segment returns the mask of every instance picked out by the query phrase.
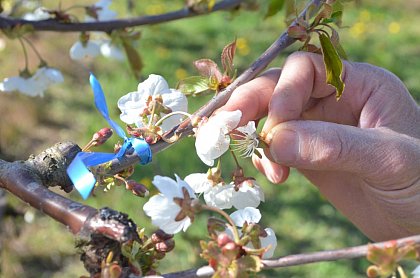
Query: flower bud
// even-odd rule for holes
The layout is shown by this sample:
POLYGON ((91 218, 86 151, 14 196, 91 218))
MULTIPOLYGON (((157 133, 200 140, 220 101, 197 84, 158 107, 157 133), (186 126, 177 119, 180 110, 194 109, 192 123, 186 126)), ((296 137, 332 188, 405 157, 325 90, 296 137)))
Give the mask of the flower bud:
POLYGON ((232 241, 225 244, 221 249, 223 254, 228 255, 235 255, 238 253, 239 249, 235 242, 232 241))
POLYGON ((379 276, 380 275, 380 271, 377 266, 373 265, 372 265, 367 268, 366 274, 368 278, 374 278, 379 276))
POLYGON ((93 146, 98 146, 103 144, 104 143, 112 136, 113 132, 111 128, 106 127, 101 129, 93 135, 92 140, 93 142, 93 146))
POLYGON ((151 235, 151 239, 153 243, 157 243, 160 242, 173 238, 173 234, 168 234, 163 231, 163 230, 160 229, 156 231, 151 235))
POLYGON ((159 251, 157 252, 161 252, 165 253, 169 252, 173 250, 175 246, 175 241, 173 239, 169 239, 162 242, 159 242, 155 244, 155 250, 159 251))
POLYGON ((137 196, 142 197, 148 196, 149 192, 145 185, 135 182, 137 181, 132 180, 128 180, 126 184, 126 188, 127 190, 131 190, 133 194, 137 196))
POLYGON ((229 236, 227 233, 222 233, 218 235, 217 239, 217 243, 220 248, 221 248, 227 244, 228 243, 234 242, 233 241, 229 236))

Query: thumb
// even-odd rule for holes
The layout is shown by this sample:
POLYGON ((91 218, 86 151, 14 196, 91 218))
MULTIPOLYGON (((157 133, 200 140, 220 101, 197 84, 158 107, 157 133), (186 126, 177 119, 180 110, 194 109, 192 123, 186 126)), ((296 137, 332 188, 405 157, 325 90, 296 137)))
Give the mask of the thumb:
POLYGON ((351 172, 371 177, 383 177, 385 173, 390 174, 391 170, 399 171, 396 161, 402 163, 401 159, 410 159, 408 154, 414 150, 410 144, 406 144, 407 140, 403 140, 399 135, 390 130, 384 129, 365 129, 327 122, 313 121, 288 121, 277 125, 271 129, 266 138, 269 145, 269 151, 274 161, 279 164, 300 169, 313 170, 331 170, 351 172))

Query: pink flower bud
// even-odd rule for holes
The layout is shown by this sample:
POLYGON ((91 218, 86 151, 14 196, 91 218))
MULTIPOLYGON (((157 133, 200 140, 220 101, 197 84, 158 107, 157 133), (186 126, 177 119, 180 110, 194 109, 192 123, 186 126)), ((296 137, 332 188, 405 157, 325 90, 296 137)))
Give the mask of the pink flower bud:
POLYGON ((175 246, 175 241, 173 239, 169 239, 162 242, 157 243, 155 244, 155 248, 158 252, 162 252, 165 253, 169 252, 173 250, 175 246))
POLYGON ((106 127, 101 129, 93 135, 92 140, 93 141, 94 141, 93 145, 96 146, 102 145, 104 143, 112 136, 113 132, 111 128, 106 127))
POLYGON ((126 185, 126 189, 129 190, 131 190, 133 194, 140 197, 144 197, 148 195, 149 193, 149 192, 145 185, 135 182, 137 181, 132 180, 128 180, 126 185))
POLYGON ((151 235, 151 239, 153 243, 157 243, 160 242, 173 238, 173 234, 168 234, 163 231, 163 230, 160 229, 156 231, 151 235))
POLYGON ((217 243, 220 248, 224 246, 228 243, 234 242, 233 241, 229 236, 227 233, 222 233, 218 235, 217 239, 217 243))

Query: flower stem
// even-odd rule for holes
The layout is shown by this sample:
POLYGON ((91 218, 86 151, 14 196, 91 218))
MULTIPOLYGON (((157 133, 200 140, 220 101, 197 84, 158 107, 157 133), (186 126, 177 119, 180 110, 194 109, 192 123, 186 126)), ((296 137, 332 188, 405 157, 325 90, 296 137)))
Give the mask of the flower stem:
POLYGON ((28 54, 25 46, 23 42, 22 38, 18 38, 19 41, 22 47, 24 55, 25 63, 25 71, 28 71, 28 64, 29 66, 28 59, 28 54))
POLYGON ((211 211, 218 213, 224 217, 232 228, 234 239, 235 243, 238 243, 240 240, 240 238, 238 230, 235 224, 231 218, 226 212, 219 208, 207 205, 201 205, 201 208, 206 210, 211 211))
POLYGON ((156 102, 153 102, 153 107, 151 112, 151 116, 149 120, 148 127, 150 128, 152 127, 152 123, 154 118, 155 112, 156 102))
POLYGON ((231 153, 233 158, 234 158, 235 163, 237 166, 237 168, 241 168, 241 167, 237 158, 234 152, 230 146, 229 145, 229 149, 231 153))
POLYGON ((33 44, 28 38, 24 37, 21 38, 29 45, 36 55, 40 61, 41 64, 46 64, 44 60, 39 52, 33 44))
POLYGON ((174 115, 180 115, 178 114, 183 115, 189 117, 193 116, 192 115, 188 113, 181 111, 176 111, 172 112, 166 115, 156 122, 155 126, 156 126, 160 125, 163 121, 170 117, 174 115))

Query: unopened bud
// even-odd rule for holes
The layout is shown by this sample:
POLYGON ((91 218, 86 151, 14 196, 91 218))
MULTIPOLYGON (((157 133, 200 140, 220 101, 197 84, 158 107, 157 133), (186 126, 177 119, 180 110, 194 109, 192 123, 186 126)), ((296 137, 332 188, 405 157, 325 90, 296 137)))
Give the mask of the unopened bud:
POLYGON ((168 234, 163 231, 163 230, 160 229, 156 231, 151 235, 151 239, 153 243, 157 243, 160 242, 173 238, 173 234, 168 234))
POLYGON ((218 235, 217 239, 217 243, 220 248, 224 246, 228 243, 234 242, 233 241, 230 236, 226 233, 222 233, 218 235))
MULTIPOLYGON (((166 253, 162 252, 156 252, 156 254, 154 256, 155 259, 160 260, 161 260, 165 257, 166 253)), ((146 275, 149 276, 149 274, 146 275)))
POLYGON ((142 197, 148 196, 149 192, 145 185, 135 182, 137 181, 132 180, 128 180, 126 184, 126 188, 127 190, 131 190, 133 194, 137 196, 142 197))
POLYGON ((103 144, 104 143, 112 136, 113 132, 111 128, 106 127, 101 129, 93 135, 92 140, 93 142, 93 146, 98 146, 103 144))
POLYGON ((236 254, 238 251, 238 246, 232 241, 233 242, 229 242, 222 247, 221 249, 223 254, 227 255, 228 254, 236 254))
POLYGON ((368 278, 374 278, 379 276, 380 275, 380 271, 377 266, 373 265, 372 265, 367 268, 366 274, 368 278))
POLYGON ((167 239, 167 240, 155 244, 155 248, 157 251, 166 253, 172 251, 174 249, 175 245, 175 241, 172 239, 167 239))

